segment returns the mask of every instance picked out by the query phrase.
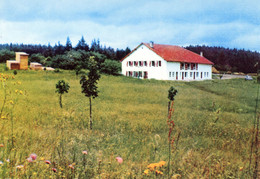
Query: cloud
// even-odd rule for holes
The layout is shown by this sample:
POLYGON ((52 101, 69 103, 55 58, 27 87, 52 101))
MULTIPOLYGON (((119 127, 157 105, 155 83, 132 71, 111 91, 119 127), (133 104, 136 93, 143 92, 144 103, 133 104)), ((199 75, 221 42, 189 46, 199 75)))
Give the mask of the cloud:
POLYGON ((152 39, 156 43, 183 45, 190 44, 194 45, 199 44, 207 44, 213 46, 221 46, 233 48, 260 49, 259 38, 260 10, 260 3, 256 0, 250 0, 246 1, 238 0, 232 0, 228 1, 224 0, 213 1, 203 0, 167 0, 163 1, 155 0, 141 0, 137 1, 131 0, 109 0, 111 1, 97 0, 93 1, 87 0, 61 0, 57 1, 49 0, 41 1, 29 0, 0 1, 0 43, 37 43, 46 44, 49 42, 53 45, 59 41, 64 45, 68 35, 75 47, 82 35, 90 45, 92 39, 99 38, 102 44, 116 48, 136 47, 141 42, 148 42, 152 39))

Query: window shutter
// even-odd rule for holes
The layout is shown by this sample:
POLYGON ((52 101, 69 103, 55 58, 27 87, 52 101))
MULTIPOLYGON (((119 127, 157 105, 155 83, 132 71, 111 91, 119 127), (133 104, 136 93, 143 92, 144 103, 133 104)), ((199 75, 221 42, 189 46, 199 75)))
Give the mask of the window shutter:
POLYGON ((158 61, 156 61, 156 67, 158 67, 158 61))
POLYGON ((128 63, 130 62, 127 62, 126 65, 128 68, 128 63))
POLYGON ((151 62, 150 60, 149 65, 151 68, 151 62))

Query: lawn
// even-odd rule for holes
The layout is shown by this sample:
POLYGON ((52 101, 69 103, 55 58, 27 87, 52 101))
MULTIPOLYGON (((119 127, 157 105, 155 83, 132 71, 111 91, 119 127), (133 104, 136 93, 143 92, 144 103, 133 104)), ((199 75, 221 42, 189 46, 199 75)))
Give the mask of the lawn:
POLYGON ((175 123, 173 134, 175 140, 171 155, 170 175, 176 178, 250 178, 253 171, 248 169, 250 156, 250 149, 255 112, 257 85, 256 81, 246 81, 242 79, 222 80, 217 79, 208 81, 186 82, 147 80, 142 80, 119 76, 102 75, 98 85, 99 95, 93 102, 93 130, 89 130, 89 100, 81 92, 79 81, 80 77, 75 75, 75 71, 62 71, 58 73, 47 71, 18 71, 18 75, 13 75, 13 71, 4 71, 4 65, 0 63, 0 74, 9 75, 9 79, 4 82, 3 76, 0 88, 0 108, 3 104, 6 90, 7 97, 0 121, 0 174, 1 178, 21 177, 42 178, 48 177, 59 178, 63 177, 68 178, 131 178, 168 177, 168 129, 167 122, 168 99, 168 89, 172 86, 178 90, 174 105, 174 113, 172 117, 175 123), (55 85, 60 80, 64 80, 69 83, 70 87, 69 93, 63 95, 63 109, 60 108, 58 95, 55 91, 55 85), (156 168, 157 172, 149 170, 148 174, 144 173, 149 164, 165 161, 165 165, 156 168), (32 153, 37 154, 37 159, 32 162, 27 160, 32 153), (116 157, 120 157, 124 160, 121 164, 117 162, 116 157), (47 159, 51 164, 46 164, 47 159), (83 154, 82 150, 88 152, 83 154), (2 84, 6 84, 5 89, 2 84))

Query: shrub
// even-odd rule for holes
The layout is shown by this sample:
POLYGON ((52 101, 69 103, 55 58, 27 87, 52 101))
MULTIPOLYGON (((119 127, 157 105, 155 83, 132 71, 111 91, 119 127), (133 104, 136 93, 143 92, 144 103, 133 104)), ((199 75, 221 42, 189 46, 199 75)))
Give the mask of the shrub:
POLYGON ((119 74, 119 73, 121 70, 121 63, 117 61, 107 59, 102 65, 101 70, 102 73, 110 74, 111 75, 115 75, 119 74))

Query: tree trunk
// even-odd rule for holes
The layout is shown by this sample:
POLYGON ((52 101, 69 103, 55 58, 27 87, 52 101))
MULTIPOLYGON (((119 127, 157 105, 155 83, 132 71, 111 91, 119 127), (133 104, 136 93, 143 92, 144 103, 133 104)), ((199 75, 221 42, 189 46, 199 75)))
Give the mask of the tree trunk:
POLYGON ((90 109, 90 128, 92 131, 92 110, 91 97, 89 97, 90 109))
POLYGON ((60 106, 62 109, 62 95, 60 93, 60 106))

